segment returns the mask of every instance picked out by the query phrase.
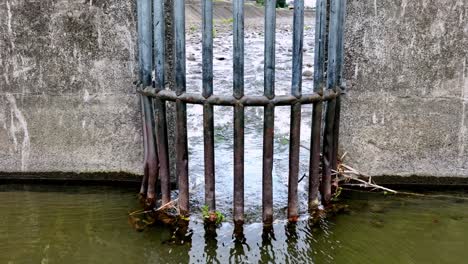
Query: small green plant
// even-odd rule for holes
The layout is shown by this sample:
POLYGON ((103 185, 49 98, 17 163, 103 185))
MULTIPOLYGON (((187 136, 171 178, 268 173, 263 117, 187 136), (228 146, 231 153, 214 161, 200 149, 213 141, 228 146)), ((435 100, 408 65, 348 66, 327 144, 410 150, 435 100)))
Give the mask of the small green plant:
POLYGON ((225 217, 220 211, 218 211, 210 212, 208 205, 205 205, 201 207, 201 209, 202 215, 205 222, 213 222, 217 225, 219 225, 224 221, 225 217))
POLYGON ((192 25, 189 27, 189 31, 192 33, 194 33, 197 29, 198 28, 194 25, 192 25))
POLYGON ((337 187, 336 191, 331 200, 334 201, 338 201, 338 199, 342 191, 342 187, 337 187))
POLYGON ((223 24, 232 24, 233 22, 233 18, 231 17, 232 18, 222 19, 221 22, 223 24))
POLYGON ((281 137, 279 141, 280 145, 287 145, 289 144, 289 140, 286 136, 282 136, 284 137, 281 137))
POLYGON ((204 219, 209 217, 209 213, 210 214, 208 205, 205 205, 201 207, 201 209, 202 215, 204 219))
POLYGON ((179 216, 181 220, 188 221, 190 220, 189 216, 179 215, 181 216, 179 216))

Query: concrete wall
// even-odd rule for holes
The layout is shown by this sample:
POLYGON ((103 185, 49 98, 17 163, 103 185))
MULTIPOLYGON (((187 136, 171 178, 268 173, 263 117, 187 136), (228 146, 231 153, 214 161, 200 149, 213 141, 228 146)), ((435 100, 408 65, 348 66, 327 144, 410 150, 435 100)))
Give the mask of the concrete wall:
MULTIPOLYGON (((75 172, 120 171, 141 174, 142 150, 139 107, 133 84, 137 78, 135 1, 113 0, 82 0, 78 1, 50 0, 33 1, 19 0, 0 0, 0 172, 26 172, 71 171, 75 172)), ((343 120, 341 130, 341 150, 349 152, 347 162, 363 172, 373 175, 387 175, 468 176, 468 103, 467 58, 468 42, 467 3, 463 0, 348 0, 348 15, 346 37, 346 77, 349 90, 343 105, 343 120)))
POLYGON ((78 172, 121 171, 141 174, 142 152, 139 106, 133 83, 137 78, 135 1, 115 0, 82 0, 78 1, 52 0, 29 1, 23 0, 0 0, 0 172, 21 172, 68 171, 78 172))
POLYGON ((360 170, 372 175, 402 175, 453 176, 468 177, 468 72, 467 63, 468 41, 468 2, 464 0, 348 0, 346 40, 346 76, 349 92, 343 106, 343 120, 341 130, 341 149, 349 153, 348 162, 360 170))

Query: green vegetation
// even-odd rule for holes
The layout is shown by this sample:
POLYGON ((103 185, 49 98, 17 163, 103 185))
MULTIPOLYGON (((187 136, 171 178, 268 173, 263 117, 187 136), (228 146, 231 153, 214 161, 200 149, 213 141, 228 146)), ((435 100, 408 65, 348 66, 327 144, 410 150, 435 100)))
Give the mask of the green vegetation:
POLYGON ((337 187, 336 191, 333 195, 333 196, 331 200, 334 201, 338 201, 339 199, 339 197, 342 191, 342 187, 337 187))
POLYGON ((195 33, 193 32, 197 31, 197 26, 193 25, 192 24, 189 28, 189 32, 191 33, 195 33))
POLYGON ((232 17, 230 18, 222 19, 221 22, 223 24, 232 24, 233 22, 233 18, 232 17))
MULTIPOLYGON (((276 0, 276 8, 283 8, 287 7, 286 0, 276 0)), ((256 2, 258 5, 262 5, 263 7, 264 3, 264 0, 256 0, 256 2)))
POLYGON ((287 7, 286 0, 276 0, 276 8, 283 8, 287 7))
POLYGON ((209 209, 208 205, 205 205, 201 207, 201 210, 204 221, 210 223, 214 223, 217 225, 219 225, 224 221, 225 217, 222 213, 216 210, 217 211, 211 212, 209 209))
POLYGON ((284 135, 286 136, 283 136, 278 140, 280 145, 287 145, 289 144, 289 140, 288 136, 284 135))

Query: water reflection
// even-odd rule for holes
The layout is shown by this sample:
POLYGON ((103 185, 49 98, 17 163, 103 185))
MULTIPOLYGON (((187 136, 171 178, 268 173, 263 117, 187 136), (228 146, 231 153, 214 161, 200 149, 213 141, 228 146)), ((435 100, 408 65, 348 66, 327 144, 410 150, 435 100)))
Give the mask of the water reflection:
POLYGON ((217 258, 218 241, 217 240, 216 225, 210 224, 204 226, 205 233, 204 238, 205 242, 205 246, 204 250, 206 257, 206 263, 221 263, 217 258))
POLYGON ((260 258, 261 262, 266 263, 267 263, 271 260, 275 260, 275 249, 272 242, 276 240, 275 237, 274 230, 273 226, 266 226, 263 228, 262 237, 261 235, 262 241, 260 249, 260 253, 261 257, 260 258))
POLYGON ((124 191, 100 187, 60 187, 56 189, 49 186, 40 191, 35 187, 16 190, 10 186, 0 186, 0 263, 177 263, 464 263, 468 256, 466 248, 468 233, 468 205, 465 194, 456 199, 414 199, 406 197, 391 197, 380 195, 346 197, 352 212, 327 219, 301 219, 296 225, 278 221, 271 228, 265 228, 259 222, 238 226, 225 222, 217 229, 205 227, 198 217, 194 217, 171 228, 158 226, 147 228, 138 233, 127 224, 128 213, 139 207, 133 190, 124 191), (385 225, 376 227, 372 221, 376 218, 385 219, 385 225))

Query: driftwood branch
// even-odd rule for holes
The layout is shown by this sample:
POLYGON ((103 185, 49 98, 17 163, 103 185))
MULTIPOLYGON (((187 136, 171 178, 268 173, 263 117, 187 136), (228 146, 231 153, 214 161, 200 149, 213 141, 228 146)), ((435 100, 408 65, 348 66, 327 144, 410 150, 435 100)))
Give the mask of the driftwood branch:
POLYGON ((177 199, 172 200, 169 202, 165 204, 160 206, 160 207, 155 210, 156 212, 159 211, 166 209, 169 207, 175 207, 174 204, 178 201, 178 197, 177 199))
POLYGON ((343 163, 342 161, 347 153, 344 153, 341 157, 338 166, 337 170, 332 170, 333 175, 335 175, 338 179, 338 181, 346 181, 345 185, 352 186, 357 186, 365 188, 372 188, 372 190, 382 190, 388 192, 394 193, 395 194, 399 192, 376 184, 372 181, 372 177, 364 174, 358 171, 350 166, 343 163), (358 184, 352 183, 347 183, 351 181, 359 182, 358 184), (363 178, 368 179, 364 180, 363 178))

